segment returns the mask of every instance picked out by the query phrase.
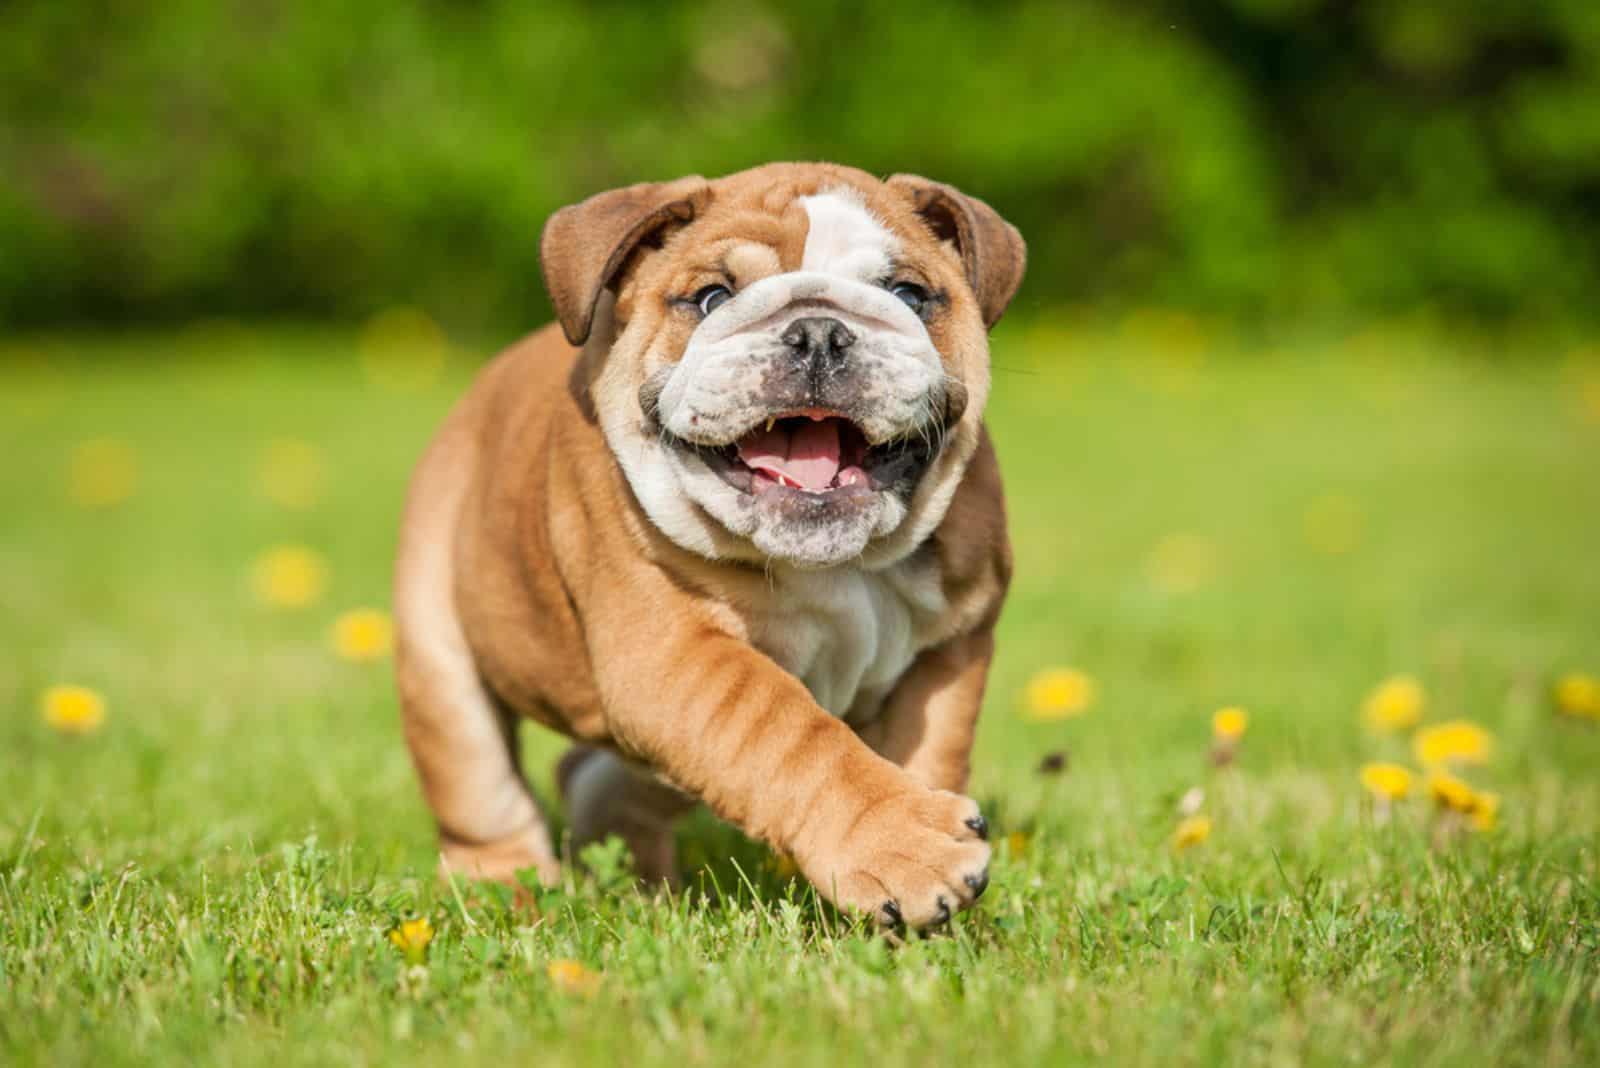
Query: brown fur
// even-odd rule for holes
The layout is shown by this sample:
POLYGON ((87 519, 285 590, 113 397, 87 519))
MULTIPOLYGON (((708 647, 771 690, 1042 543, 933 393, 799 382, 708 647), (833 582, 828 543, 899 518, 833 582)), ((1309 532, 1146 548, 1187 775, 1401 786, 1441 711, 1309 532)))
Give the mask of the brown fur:
POLYGON ((948 509, 924 544, 898 547, 934 560, 948 608, 920 640, 922 651, 887 699, 856 728, 821 709, 802 683, 753 644, 757 616, 783 610, 761 565, 740 560, 730 533, 724 559, 712 560, 674 545, 644 514, 601 431, 597 413, 633 413, 651 361, 677 358, 692 327, 662 298, 720 279, 796 268, 807 224, 796 197, 836 184, 851 185, 906 243, 912 270, 950 303, 929 329, 951 375, 986 391, 988 353, 982 336, 1021 281, 1022 241, 992 210, 943 186, 901 176, 886 185, 858 172, 826 165, 776 165, 713 182, 693 179, 608 193, 553 216, 543 244, 546 278, 571 346, 554 326, 525 338, 487 366, 423 457, 412 484, 397 564, 398 679, 409 746, 440 828, 445 869, 500 879, 529 866, 553 878, 556 858, 517 765, 514 722, 525 716, 577 739, 585 748, 566 759, 561 780, 568 784, 596 756, 618 754, 636 769, 634 779, 618 774, 606 804, 573 816, 577 839, 622 832, 649 875, 671 876, 670 819, 693 800, 794 857, 803 873, 838 905, 917 925, 936 922, 982 893, 988 856, 977 806, 962 795, 995 623, 1011 569, 998 467, 977 411, 962 417, 912 509, 926 506, 934 484, 955 485, 948 509))

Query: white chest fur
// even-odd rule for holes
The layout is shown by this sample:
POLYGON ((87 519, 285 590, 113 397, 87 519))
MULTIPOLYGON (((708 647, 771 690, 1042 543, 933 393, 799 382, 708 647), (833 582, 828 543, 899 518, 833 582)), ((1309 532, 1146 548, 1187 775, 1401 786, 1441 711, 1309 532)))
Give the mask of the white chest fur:
POLYGON ((931 644, 946 607, 937 566, 929 559, 914 557, 881 571, 868 572, 851 568, 774 573, 766 609, 753 620, 753 643, 803 682, 820 705, 833 714, 859 724, 874 719, 890 691, 921 650, 931 644))

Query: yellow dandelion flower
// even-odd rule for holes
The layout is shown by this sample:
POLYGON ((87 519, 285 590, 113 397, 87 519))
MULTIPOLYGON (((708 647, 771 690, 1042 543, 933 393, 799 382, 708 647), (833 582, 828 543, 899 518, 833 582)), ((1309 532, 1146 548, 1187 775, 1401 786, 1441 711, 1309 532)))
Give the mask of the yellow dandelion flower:
POLYGON ((325 560, 319 553, 304 546, 286 545, 269 550, 256 559, 252 574, 252 586, 257 599, 267 605, 277 607, 303 607, 321 598, 327 584, 328 570, 325 560))
POLYGON ((1177 533, 1162 538, 1152 550, 1146 566, 1149 581, 1161 592, 1169 594, 1187 594, 1203 588, 1214 579, 1217 569, 1217 552, 1212 542, 1203 536, 1190 533, 1177 533))
POLYGON ((1313 551, 1330 556, 1346 555, 1358 547, 1363 534, 1364 518, 1359 505, 1351 498, 1343 494, 1331 493, 1317 498, 1307 505, 1303 517, 1303 532, 1305 540, 1313 551))
POLYGON ((1493 739, 1489 732, 1480 726, 1464 720, 1456 720, 1428 726, 1419 730, 1413 738, 1413 750, 1418 761, 1426 767, 1457 764, 1468 765, 1481 765, 1487 763, 1493 747, 1493 739))
POLYGON ((1412 782, 1412 773, 1407 767, 1391 763, 1367 763, 1360 770, 1360 782, 1370 793, 1386 801, 1400 800, 1409 795, 1412 782))
POLYGON ((258 480, 262 493, 275 504, 289 509, 304 510, 313 507, 321 493, 325 474, 325 464, 321 450, 313 443, 292 439, 278 439, 268 443, 261 455, 258 470, 258 480))
POLYGON ((335 622, 331 636, 334 650, 342 659, 358 662, 374 661, 388 656, 393 645, 392 624, 387 613, 373 609, 359 609, 343 613, 335 622))
POLYGON ((1212 833, 1212 821, 1208 816, 1197 814, 1186 817, 1180 821, 1172 836, 1172 845, 1175 850, 1182 851, 1204 843, 1212 833))
POLYGON ((1476 802, 1476 794, 1466 782, 1445 772, 1435 771, 1430 773, 1427 782, 1430 797, 1440 808, 1459 813, 1471 813, 1476 802))
POLYGON ((1473 831, 1484 832, 1492 831, 1497 827, 1501 798, 1497 792, 1479 791, 1474 794, 1473 803, 1469 811, 1469 825, 1473 831))
POLYGON ((770 857, 767 864, 769 870, 777 877, 781 879, 791 879, 799 874, 799 869, 792 856, 783 852, 775 852, 770 857))
POLYGON ((429 315, 417 308, 397 307, 377 313, 363 328, 358 344, 360 359, 369 379, 378 386, 398 391, 414 391, 427 388, 437 379, 449 356, 449 345, 443 330, 429 315))
POLYGON ((1411 728, 1420 721, 1425 705, 1425 693, 1419 681, 1411 675, 1398 675, 1385 680, 1376 687, 1363 702, 1362 711, 1367 724, 1374 729, 1383 732, 1396 732, 1411 728))
POLYGON ((1040 672, 1031 679, 1026 690, 1026 710, 1028 718, 1041 721, 1058 720, 1082 715, 1093 703, 1097 693, 1097 685, 1092 677, 1080 670, 1073 668, 1056 668, 1040 672))
POLYGON ((1584 673, 1571 673, 1562 677, 1555 686, 1554 695, 1556 705, 1559 711, 1567 715, 1600 719, 1600 679, 1584 673))
POLYGON ((1013 831, 1004 836, 1003 840, 1006 846, 1009 856, 1013 858, 1020 857, 1028 851, 1031 843, 1031 837, 1026 833, 1019 831, 1013 831))
POLYGON ((602 978, 600 974, 589 969, 576 960, 566 959, 549 960, 546 968, 547 976, 554 987, 561 992, 590 998, 597 992, 602 978))
POLYGON ((81 442, 73 449, 69 467, 68 494, 73 503, 87 509, 108 508, 122 503, 132 496, 137 487, 139 471, 138 456, 131 444, 115 438, 97 438, 81 442))
POLYGON ((1213 734, 1217 740, 1225 742, 1234 742, 1246 732, 1249 720, 1248 713, 1242 707, 1230 706, 1220 709, 1214 713, 1212 720, 1213 734))
POLYGON ((389 940, 404 956, 408 963, 415 965, 421 963, 425 958, 427 949, 435 934, 428 918, 423 917, 405 921, 388 933, 389 940))
POLYGON ((93 733, 101 728, 106 716, 105 700, 97 691, 78 685, 55 685, 45 691, 40 702, 43 719, 48 726, 60 732, 80 735, 93 733))

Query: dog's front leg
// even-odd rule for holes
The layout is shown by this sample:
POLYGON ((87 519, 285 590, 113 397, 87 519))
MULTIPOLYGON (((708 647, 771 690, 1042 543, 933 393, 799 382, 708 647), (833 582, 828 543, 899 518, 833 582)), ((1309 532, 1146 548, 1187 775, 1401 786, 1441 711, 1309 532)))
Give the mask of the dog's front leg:
POLYGON ((797 679, 747 643, 706 620, 663 634, 659 615, 638 600, 590 630, 591 650, 613 734, 618 743, 746 832, 792 854, 803 875, 842 908, 871 914, 886 925, 930 926, 972 903, 987 885, 987 827, 977 805, 965 796, 924 786, 863 743, 847 726, 824 711, 797 679))
POLYGON ((879 717, 860 731, 864 741, 884 757, 904 769, 913 779, 931 788, 961 792, 966 790, 975 729, 994 646, 992 631, 986 630, 960 636, 921 653, 891 693, 879 717))

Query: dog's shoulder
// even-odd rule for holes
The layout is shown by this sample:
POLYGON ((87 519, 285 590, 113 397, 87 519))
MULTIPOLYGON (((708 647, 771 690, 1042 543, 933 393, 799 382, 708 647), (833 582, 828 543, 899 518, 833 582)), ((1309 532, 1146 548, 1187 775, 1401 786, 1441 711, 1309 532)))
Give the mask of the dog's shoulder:
POLYGON ((951 637, 992 626, 998 614, 1012 575, 1013 559, 1007 528, 1003 485, 998 459, 987 428, 982 428, 977 448, 944 518, 924 548, 937 558, 951 637))

